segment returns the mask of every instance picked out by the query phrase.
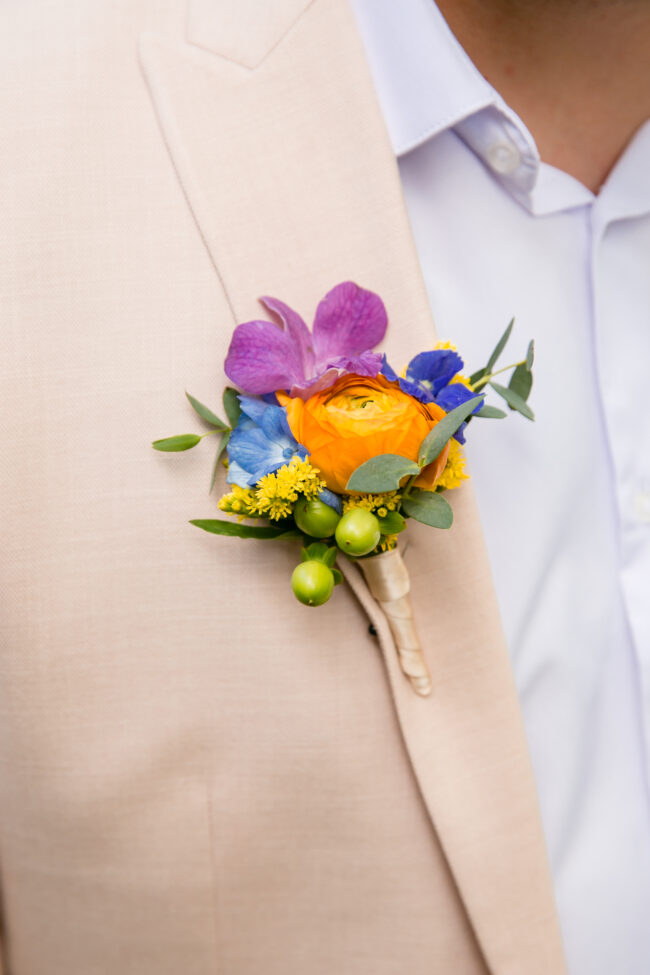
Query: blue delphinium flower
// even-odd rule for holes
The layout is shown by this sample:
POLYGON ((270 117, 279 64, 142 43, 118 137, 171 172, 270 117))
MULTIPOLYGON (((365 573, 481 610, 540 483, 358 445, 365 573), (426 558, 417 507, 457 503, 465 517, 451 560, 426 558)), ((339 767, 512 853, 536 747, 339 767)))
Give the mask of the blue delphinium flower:
POLYGON ((274 472, 298 455, 303 461, 307 456, 307 450, 296 441, 292 434, 287 420, 286 409, 251 397, 239 395, 242 412, 239 423, 232 433, 227 447, 229 462, 227 482, 244 487, 253 487, 264 475, 274 472))
MULTIPOLYGON (((404 377, 398 376, 384 358, 382 373, 389 381, 398 382, 402 391, 424 403, 434 402, 447 412, 478 395, 462 382, 452 382, 465 365, 459 354, 451 349, 438 349, 420 353, 409 362, 404 377)), ((454 437, 461 443, 465 442, 463 430, 467 424, 462 424, 454 437)), ((474 411, 478 411, 483 404, 479 403, 474 411)))

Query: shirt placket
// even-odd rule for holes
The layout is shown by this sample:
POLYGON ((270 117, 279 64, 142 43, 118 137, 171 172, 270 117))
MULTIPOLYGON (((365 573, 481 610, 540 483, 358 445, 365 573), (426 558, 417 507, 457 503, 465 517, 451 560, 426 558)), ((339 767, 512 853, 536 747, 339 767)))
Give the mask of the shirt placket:
POLYGON ((594 324, 600 386, 609 445, 619 520, 619 555, 618 576, 633 643, 638 680, 638 694, 645 749, 646 779, 650 780, 650 417, 647 404, 647 392, 650 373, 650 277, 646 266, 650 234, 647 217, 619 219, 604 212, 599 199, 592 213, 592 243, 591 266, 594 324))

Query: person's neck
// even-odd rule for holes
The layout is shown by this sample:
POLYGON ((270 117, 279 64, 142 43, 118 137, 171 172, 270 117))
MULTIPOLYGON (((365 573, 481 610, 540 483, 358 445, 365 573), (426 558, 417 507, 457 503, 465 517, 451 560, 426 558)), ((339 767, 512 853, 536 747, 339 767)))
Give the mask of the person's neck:
POLYGON ((650 3, 646 0, 482 0, 437 0, 438 6, 458 40, 484 76, 526 124, 534 136, 543 160, 573 175, 596 193, 636 130, 650 115, 650 3))

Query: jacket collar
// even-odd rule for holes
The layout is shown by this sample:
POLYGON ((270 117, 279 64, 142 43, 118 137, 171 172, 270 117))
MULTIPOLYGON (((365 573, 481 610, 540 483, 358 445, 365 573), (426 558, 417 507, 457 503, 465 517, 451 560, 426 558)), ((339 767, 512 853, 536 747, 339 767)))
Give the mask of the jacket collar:
MULTIPOLYGON (((385 348, 391 360, 399 363, 434 343, 435 331, 403 203, 398 170, 352 16, 345 0, 315 0, 307 6, 288 0, 271 5, 238 0, 236 15, 223 24, 226 5, 192 0, 188 22, 192 43, 167 41, 150 34, 141 37, 141 61, 165 142, 198 228, 233 311, 233 321, 218 325, 224 344, 235 322, 258 316, 257 294, 272 294, 307 313, 334 283, 351 278, 382 295, 391 320, 385 348), (258 24, 251 12, 273 5, 273 16, 258 24)), ((390 632, 354 567, 345 573, 380 635, 389 684, 405 748, 428 813, 448 860, 492 975, 562 975, 564 965, 534 787, 514 685, 498 617, 472 492, 462 489, 455 500, 456 526, 448 533, 413 529, 407 559, 414 582, 415 609, 436 687, 431 698, 417 698, 398 669, 390 632)))

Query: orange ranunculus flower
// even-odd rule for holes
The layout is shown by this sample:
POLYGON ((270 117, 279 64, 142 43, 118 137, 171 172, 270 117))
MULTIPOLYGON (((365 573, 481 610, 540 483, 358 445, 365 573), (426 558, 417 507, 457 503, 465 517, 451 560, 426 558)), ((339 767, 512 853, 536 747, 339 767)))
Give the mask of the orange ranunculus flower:
MULTIPOLYGON (((437 422, 445 416, 445 411, 434 403, 424 404, 402 391, 397 383, 389 381, 382 376, 371 378, 348 374, 337 380, 331 388, 315 393, 307 401, 278 392, 278 400, 287 410, 288 423, 295 439, 308 450, 310 463, 320 471, 329 489, 339 493, 345 492, 347 482, 355 469, 366 461, 380 454, 393 453, 417 461, 420 444, 437 422)), ((447 445, 438 457, 426 467, 415 483, 424 489, 433 489, 445 466, 449 449, 447 445)))

